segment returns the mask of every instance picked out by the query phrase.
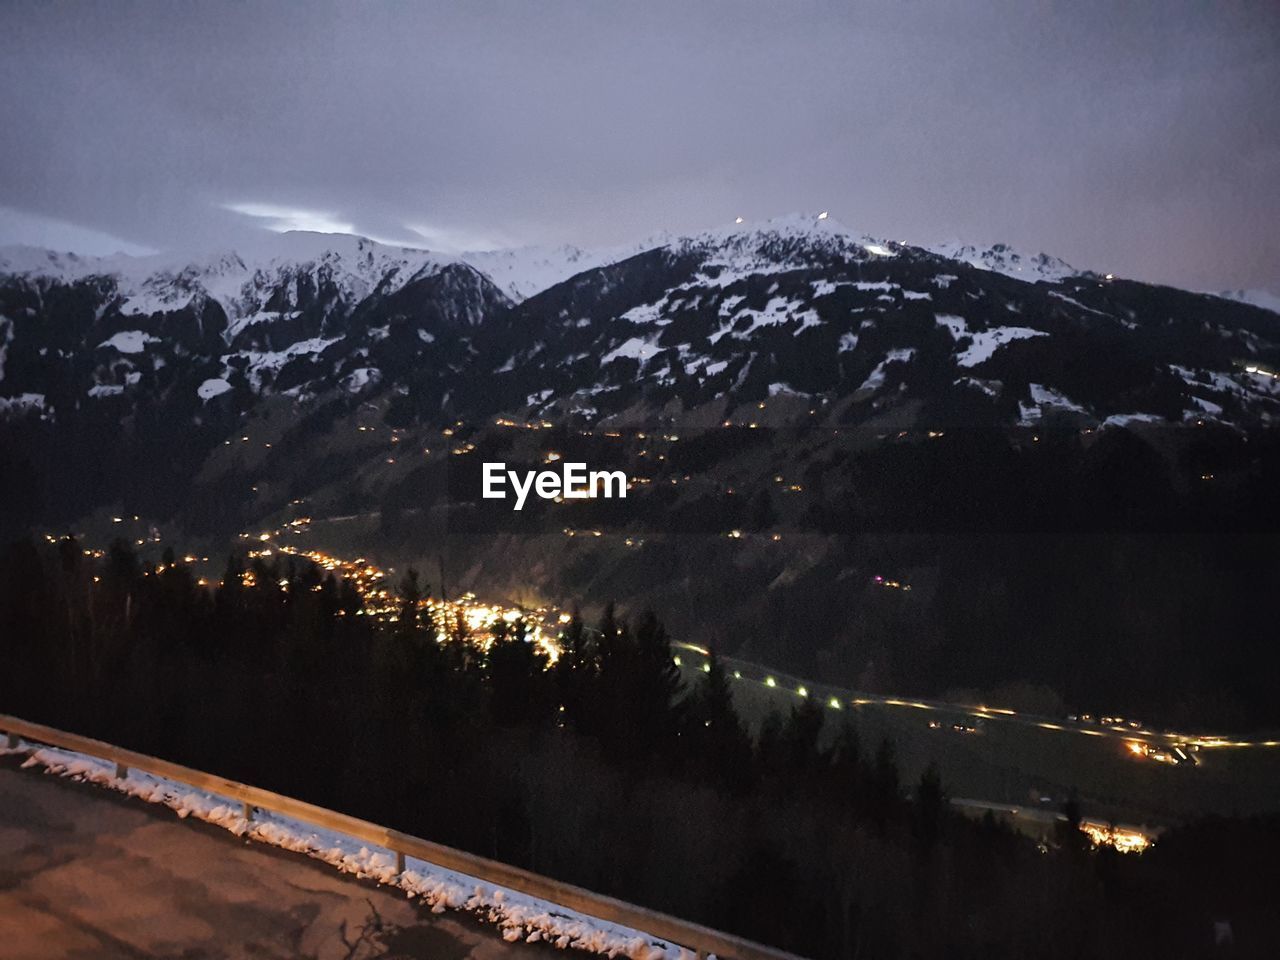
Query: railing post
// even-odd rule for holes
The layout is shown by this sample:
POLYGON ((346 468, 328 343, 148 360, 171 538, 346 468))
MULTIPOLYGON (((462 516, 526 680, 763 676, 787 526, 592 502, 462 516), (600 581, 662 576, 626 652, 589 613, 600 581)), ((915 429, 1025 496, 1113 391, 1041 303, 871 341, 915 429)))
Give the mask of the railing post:
POLYGON ((115 775, 116 779, 126 779, 128 776, 128 767, 124 764, 120 762, 116 763, 115 775))
POLYGON ((252 821, 254 807, 246 801, 242 801, 242 816, 247 822, 252 821))
POLYGON ((396 872, 398 876, 404 873, 406 869, 405 854, 400 850, 395 851, 396 863, 396 872))
POLYGON ((17 750, 20 740, 17 734, 11 732, 7 734, 7 744, 9 750, 17 750))

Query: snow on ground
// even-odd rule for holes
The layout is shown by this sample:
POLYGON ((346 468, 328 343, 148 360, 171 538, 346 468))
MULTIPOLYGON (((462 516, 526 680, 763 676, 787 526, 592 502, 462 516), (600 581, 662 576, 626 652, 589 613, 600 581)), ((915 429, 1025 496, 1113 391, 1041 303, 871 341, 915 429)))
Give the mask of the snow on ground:
POLYGON ((1048 295, 1054 298, 1069 304, 1077 308, 1096 315, 1104 317, 1111 317, 1111 315, 1104 312, 1088 306, 1077 300, 1058 291, 1051 290, 1048 295))
POLYGON ((111 347, 123 354, 131 354, 143 352, 147 344, 160 342, 159 338, 138 330, 130 330, 118 332, 99 346, 102 347, 111 347))
POLYGON ((203 401, 207 401, 231 390, 231 385, 227 380, 220 378, 211 378, 205 380, 197 389, 197 395, 203 401))
POLYGON ((956 356, 957 366, 968 367, 977 366, 991 357, 999 347, 1016 340, 1048 335, 1043 331, 1022 327, 993 327, 984 331, 968 331, 965 319, 956 315, 936 314, 935 319, 938 324, 947 328, 957 342, 966 337, 971 339, 971 345, 956 356))
POLYGON ((1157 415, 1145 413, 1134 413, 1130 414, 1118 414, 1107 417, 1101 424, 1101 428, 1112 427, 1126 427, 1135 423, 1165 423, 1164 418, 1157 415))
POLYGON ((797 391, 788 384, 784 382, 775 382, 768 385, 768 396, 773 397, 781 395, 786 396, 805 396, 801 392, 797 391))
POLYGON ((954 340, 959 340, 968 335, 967 328, 967 323, 964 318, 956 315, 946 314, 935 314, 935 320, 937 324, 946 327, 951 333, 954 340))
POLYGON ((220 359, 229 370, 229 361, 234 357, 243 357, 248 360, 247 373, 254 390, 260 391, 264 373, 269 372, 278 373, 289 361, 297 357, 309 355, 317 356, 341 338, 321 338, 317 337, 295 342, 282 350, 276 351, 243 351, 225 355, 220 359))
POLYGON ((1080 272, 1064 261, 1043 253, 1028 255, 1014 249, 1006 244, 998 243, 986 248, 958 242, 948 242, 923 246, 925 250, 949 259, 965 263, 977 269, 990 271, 1033 283, 1040 280, 1055 282, 1069 277, 1078 276, 1080 272))
POLYGON ((123 385, 113 384, 99 384, 90 388, 87 392, 88 396, 95 399, 105 397, 122 395, 125 389, 123 385))
POLYGON ((43 419, 49 412, 45 394, 28 392, 12 397, 0 397, 0 416, 11 414, 21 414, 38 411, 43 419))
POLYGON ((1259 397, 1280 397, 1280 380, 1254 367, 1234 372, 1195 370, 1171 363, 1170 369, 1179 376, 1191 387, 1233 395, 1245 401, 1255 400, 1259 397))
POLYGON ((224 332, 223 337, 226 342, 230 343, 244 330, 251 326, 263 323, 269 323, 288 318, 294 318, 299 316, 299 312, 284 313, 261 311, 232 320, 224 332))
POLYGON ((629 338, 620 345, 607 353, 602 357, 600 363, 602 367, 619 358, 635 358, 643 363, 664 349, 657 345, 658 333, 646 338, 633 337, 629 338))
POLYGON ((1003 385, 1002 381, 976 378, 972 377, 964 377, 956 380, 953 384, 966 386, 980 391, 993 398, 998 398, 1002 391, 1003 385))
POLYGON ((380 286, 384 293, 394 292, 416 277, 431 276, 457 259, 425 250, 382 244, 358 236, 305 231, 265 232, 237 242, 234 249, 212 252, 201 250, 176 251, 144 256, 85 257, 31 248, 0 248, 0 273, 51 277, 68 283, 94 276, 113 277, 124 300, 121 313, 137 314, 180 309, 206 296, 218 302, 231 321, 262 312, 262 291, 273 290, 300 274, 327 276, 349 300, 358 301, 380 286))
POLYGON ((1029 387, 1032 402, 1040 407, 1048 406, 1079 413, 1087 413, 1084 407, 1070 400, 1062 393, 1052 388, 1036 383, 1030 383, 1029 387))
POLYGON ((588 270, 608 266, 649 250, 666 245, 672 238, 663 233, 633 243, 585 250, 568 244, 556 247, 532 246, 461 253, 460 258, 485 275, 517 303, 588 270))
POLYGON ((376 384, 382 379, 381 369, 374 367, 362 367, 356 369, 344 378, 343 383, 347 390, 353 393, 358 393, 372 383, 376 384))
POLYGON ((670 324, 670 319, 663 316, 664 311, 668 305, 668 297, 664 296, 662 299, 652 304, 642 304, 632 308, 621 315, 618 319, 637 325, 655 325, 664 326, 670 324))
POLYGON ((568 245, 556 247, 528 247, 463 253, 461 258, 489 278, 509 297, 517 303, 577 274, 609 262, 607 256, 568 245))
POLYGON ((1184 413, 1184 419, 1194 419, 1205 416, 1216 418, 1221 417, 1224 411, 1222 406, 1197 396, 1190 396, 1191 401, 1199 410, 1189 410, 1184 413))
POLYGON ((3 315, 0 315, 0 381, 4 380, 4 371, 8 348, 13 339, 15 323, 3 315))
POLYGON ((413 858, 406 858, 404 873, 397 873, 394 852, 371 847, 353 838, 265 810, 256 810, 252 820, 244 819, 240 803, 166 778, 132 770, 123 778, 116 778, 114 763, 71 751, 22 743, 16 748, 0 747, 0 754, 28 754, 22 768, 42 767, 47 773, 96 784, 147 802, 167 806, 181 818, 192 817, 222 827, 239 837, 252 839, 324 861, 345 873, 401 888, 407 896, 420 898, 437 914, 450 909, 466 911, 501 928, 504 941, 546 941, 559 949, 570 948, 634 960, 694 960, 691 951, 633 930, 413 858))
POLYGON ((885 383, 887 366, 891 363, 898 362, 907 362, 911 360, 915 352, 913 348, 890 349, 883 361, 877 365, 868 377, 859 388, 859 390, 877 390, 885 383))

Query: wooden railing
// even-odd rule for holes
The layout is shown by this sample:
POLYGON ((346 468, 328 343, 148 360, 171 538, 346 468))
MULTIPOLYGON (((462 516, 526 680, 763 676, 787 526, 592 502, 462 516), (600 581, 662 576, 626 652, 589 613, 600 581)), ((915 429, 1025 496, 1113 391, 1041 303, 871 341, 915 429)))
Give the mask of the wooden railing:
POLYGON ((595 918, 614 923, 688 949, 701 956, 714 955, 725 960, 801 960, 792 954, 599 894, 509 865, 461 851, 282 795, 155 758, 94 739, 0 714, 0 732, 7 734, 10 748, 17 748, 21 740, 78 752, 115 764, 117 776, 123 778, 133 769, 175 781, 241 804, 246 819, 251 819, 255 810, 270 811, 383 848, 395 856, 398 873, 404 871, 407 856, 595 918))

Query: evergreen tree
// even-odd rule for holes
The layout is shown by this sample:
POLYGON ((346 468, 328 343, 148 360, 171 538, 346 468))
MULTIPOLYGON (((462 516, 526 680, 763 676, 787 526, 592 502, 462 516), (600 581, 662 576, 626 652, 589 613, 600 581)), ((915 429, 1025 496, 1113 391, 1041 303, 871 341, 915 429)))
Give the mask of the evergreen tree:
POLYGON ((721 661, 712 650, 709 654, 706 669, 687 700, 687 746, 695 777, 701 781, 707 780, 738 791, 749 785, 751 773, 751 744, 735 710, 730 686, 721 661))
POLYGON ((589 638, 576 606, 560 638, 560 655, 553 667, 553 676, 564 722, 569 728, 578 732, 590 732, 589 706, 592 698, 592 689, 599 668, 594 645, 589 638))
POLYGON ((881 740, 876 752, 872 766, 869 787, 869 811, 873 820, 882 827, 896 814, 901 801, 898 771, 896 761, 894 744, 886 738, 881 740))
POLYGON ((550 723, 555 707, 553 681, 547 670, 547 657, 536 645, 528 640, 526 623, 521 618, 511 625, 500 619, 494 626, 492 640, 485 654, 484 667, 485 681, 488 687, 490 714, 499 726, 541 727, 550 723))
POLYGON ((816 784, 820 774, 827 765, 828 758, 820 743, 822 732, 826 718, 822 707, 812 698, 804 697, 792 708, 782 733, 782 747, 788 774, 810 787, 816 784))
POLYGON ((931 761, 923 773, 917 786, 912 810, 913 818, 912 822, 914 834, 926 855, 932 852, 937 843, 943 827, 947 801, 942 786, 941 779, 936 763, 931 761))

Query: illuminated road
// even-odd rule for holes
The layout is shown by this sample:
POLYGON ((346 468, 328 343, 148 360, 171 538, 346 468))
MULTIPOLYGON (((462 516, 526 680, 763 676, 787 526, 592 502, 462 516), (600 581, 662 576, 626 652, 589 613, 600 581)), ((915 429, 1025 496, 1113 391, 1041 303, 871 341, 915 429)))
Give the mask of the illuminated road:
MULTIPOLYGON (((1253 740, 1156 730, 1122 721, 1105 724, 1023 713, 1008 708, 860 693, 803 680, 735 658, 722 656, 720 661, 735 680, 754 683, 767 688, 790 692, 799 697, 815 697, 833 710, 872 705, 966 716, 986 722, 1011 723, 1050 731, 1157 745, 1180 745, 1206 749, 1280 748, 1280 740, 1272 739, 1253 740)), ((678 642, 672 645, 677 650, 706 657, 709 651, 696 645, 678 642)))
MULTIPOLYGON (((1247 739, 1223 735, 1156 730, 1128 720, 1113 717, 1114 723, 1022 713, 999 705, 965 704, 888 695, 869 694, 807 681, 770 668, 731 657, 720 658, 736 679, 788 691, 798 696, 817 696, 832 709, 871 706, 941 712, 989 722, 1015 724, 1073 735, 1137 742, 1140 755, 1170 762, 1189 761, 1188 750, 1280 749, 1280 738, 1247 739), (1172 752, 1181 747, 1182 757, 1172 752)), ((289 542, 290 538, 308 532, 313 524, 369 518, 377 513, 324 518, 301 517, 261 532, 239 534, 257 549, 249 549, 249 558, 281 553, 304 557, 351 582, 364 599, 364 614, 394 620, 401 604, 388 571, 363 558, 353 560, 331 555, 322 550, 301 548, 289 542)), ((547 606, 533 611, 516 604, 487 603, 470 595, 448 604, 430 599, 423 601, 423 607, 446 622, 464 623, 473 637, 482 634, 494 620, 523 618, 531 630, 531 636, 553 660, 558 652, 556 637, 568 615, 547 606)), ((677 654, 707 655, 707 649, 678 641, 672 645, 677 654)), ((876 577, 877 584, 909 590, 911 585, 876 577)), ((601 537, 600 530, 579 531, 601 537)), ((49 542, 57 542, 54 534, 45 534, 49 542)), ((186 557, 188 563, 209 558, 186 557)), ((85 550, 86 554, 101 555, 101 551, 85 550)), ((739 538, 741 531, 731 531, 730 536, 739 538)), ((499 425, 520 426, 512 421, 499 425)))
POLYGON ((170 957, 212 958, 239 957, 365 960, 382 956, 488 960, 533 955, 535 947, 504 942, 496 928, 486 929, 464 917, 427 914, 399 892, 355 880, 307 858, 240 841, 223 830, 115 796, 100 789, 16 769, 16 760, 0 764, 0 954, 8 960, 170 957))

